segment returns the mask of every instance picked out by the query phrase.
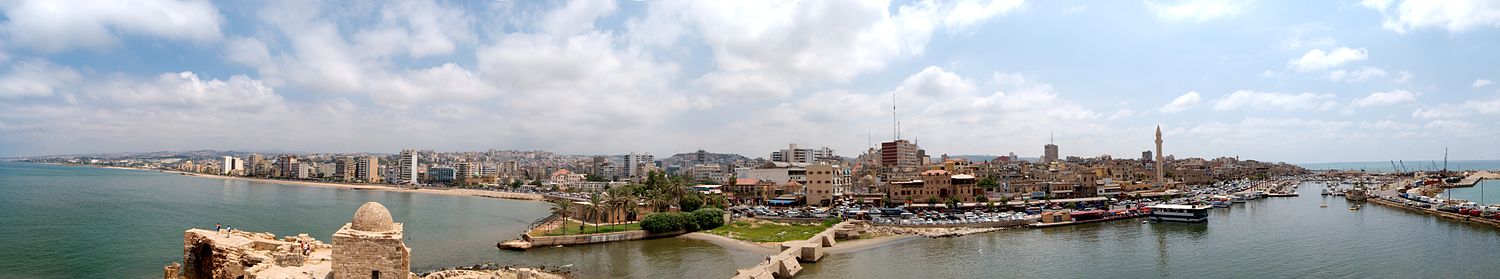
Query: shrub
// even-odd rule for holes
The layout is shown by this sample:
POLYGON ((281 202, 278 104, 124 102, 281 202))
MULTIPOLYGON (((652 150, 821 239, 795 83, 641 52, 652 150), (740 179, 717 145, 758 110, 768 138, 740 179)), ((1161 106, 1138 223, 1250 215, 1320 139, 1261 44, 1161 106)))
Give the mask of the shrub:
POLYGON ((693 211, 691 214, 694 220, 698 225, 699 229, 706 230, 717 228, 724 225, 723 215, 724 211, 717 208, 708 207, 693 211))
POLYGON ((652 233, 664 233, 679 230, 682 226, 678 223, 679 219, 672 213, 658 213, 645 216, 641 222, 642 229, 652 233))
MULTIPOLYGON (((656 213, 645 216, 641 222, 642 229, 652 233, 660 233, 671 232, 681 230, 690 232, 700 230, 700 224, 694 213, 656 213)), ((722 225, 722 220, 718 220, 718 225, 722 225)))

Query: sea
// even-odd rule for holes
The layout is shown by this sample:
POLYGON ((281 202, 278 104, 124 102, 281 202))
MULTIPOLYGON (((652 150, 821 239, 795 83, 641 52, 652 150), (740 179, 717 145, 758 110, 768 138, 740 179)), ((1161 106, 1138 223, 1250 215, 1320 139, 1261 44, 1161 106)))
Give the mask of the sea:
POLYGON ((1351 162, 1313 163, 1296 164, 1311 170, 1346 170, 1376 172, 1390 172, 1396 169, 1401 169, 1407 171, 1437 171, 1446 168, 1453 171, 1482 170, 1500 171, 1500 160, 1461 160, 1449 161, 1445 163, 1441 160, 1393 160, 1389 161, 1351 162))
MULTIPOLYGON (((182 234, 188 228, 210 228, 217 222, 245 231, 270 232, 280 235, 307 233, 326 242, 363 202, 380 201, 405 228, 415 271, 488 263, 530 266, 545 265, 565 268, 582 278, 726 278, 764 256, 696 240, 674 238, 512 251, 495 249, 495 243, 517 236, 531 222, 548 214, 546 203, 474 197, 287 185, 280 183, 200 177, 150 171, 0 162, 0 278, 160 278, 163 266, 182 260, 182 234)), ((843 254, 833 254, 816 263, 807 263, 798 278, 1405 278, 1494 278, 1500 271, 1494 251, 1500 251, 1500 231, 1493 227, 1459 223, 1373 204, 1356 211, 1347 210, 1350 204, 1341 198, 1306 194, 1298 197, 1261 199, 1212 210, 1209 222, 1196 224, 1143 222, 1131 220, 1042 229, 1018 229, 950 238, 914 238, 843 254)), ((1500 183, 1489 181, 1472 189, 1500 193, 1500 183)), ((1300 192, 1317 193, 1322 184, 1305 183, 1300 192)))

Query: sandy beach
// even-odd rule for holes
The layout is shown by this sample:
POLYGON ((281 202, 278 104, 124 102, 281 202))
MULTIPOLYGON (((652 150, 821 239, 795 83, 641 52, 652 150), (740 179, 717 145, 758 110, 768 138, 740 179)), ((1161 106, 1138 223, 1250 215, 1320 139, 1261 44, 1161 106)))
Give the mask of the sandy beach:
POLYGON ((406 192, 431 194, 469 196, 506 199, 536 201, 544 201, 544 197, 539 194, 492 191, 475 189, 431 187, 423 188, 403 188, 385 184, 364 184, 275 179, 231 176, 186 172, 170 170, 131 168, 103 166, 97 166, 104 168, 129 170, 154 171, 206 178, 249 181, 287 185, 363 190, 373 190, 397 192, 406 192))

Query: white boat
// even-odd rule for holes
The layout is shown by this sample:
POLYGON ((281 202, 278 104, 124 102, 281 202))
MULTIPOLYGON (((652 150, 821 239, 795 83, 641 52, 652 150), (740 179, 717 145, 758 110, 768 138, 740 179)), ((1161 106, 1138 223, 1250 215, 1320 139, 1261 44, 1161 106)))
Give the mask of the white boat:
POLYGON ((1321 190, 1321 195, 1326 196, 1330 195, 1331 193, 1328 188, 1324 188, 1322 189, 1321 190))
POLYGON ((1150 212, 1147 219, 1159 221, 1188 222, 1205 222, 1208 218, 1208 211, 1211 207, 1207 206, 1197 205, 1166 204, 1160 205, 1149 206, 1150 212))
POLYGON ((1234 203, 1242 203, 1246 202, 1247 198, 1246 199, 1246 194, 1241 193, 1237 193, 1232 195, 1231 202, 1234 203))

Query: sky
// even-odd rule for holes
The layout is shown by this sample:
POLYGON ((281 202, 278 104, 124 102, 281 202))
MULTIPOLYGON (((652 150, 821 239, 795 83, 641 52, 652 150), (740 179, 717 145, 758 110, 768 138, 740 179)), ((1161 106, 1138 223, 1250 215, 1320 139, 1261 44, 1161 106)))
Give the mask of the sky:
POLYGON ((1183 157, 1220 157, 1308 163, 1315 162, 1441 159, 1445 147, 1453 159, 1500 159, 1500 61, 1500 1, 1254 1, 1240 0, 1058 1, 528 1, 378 1, 0 0, 0 156, 201 149, 392 153, 408 148, 454 151, 499 149, 544 150, 565 154, 617 154, 647 152, 661 156, 701 149, 760 157, 793 143, 806 147, 830 147, 849 157, 893 138, 898 118, 901 138, 915 141, 930 154, 1042 154, 1042 145, 1055 141, 1064 156, 1134 158, 1153 147, 1154 128, 1161 126, 1167 154, 1183 157))

